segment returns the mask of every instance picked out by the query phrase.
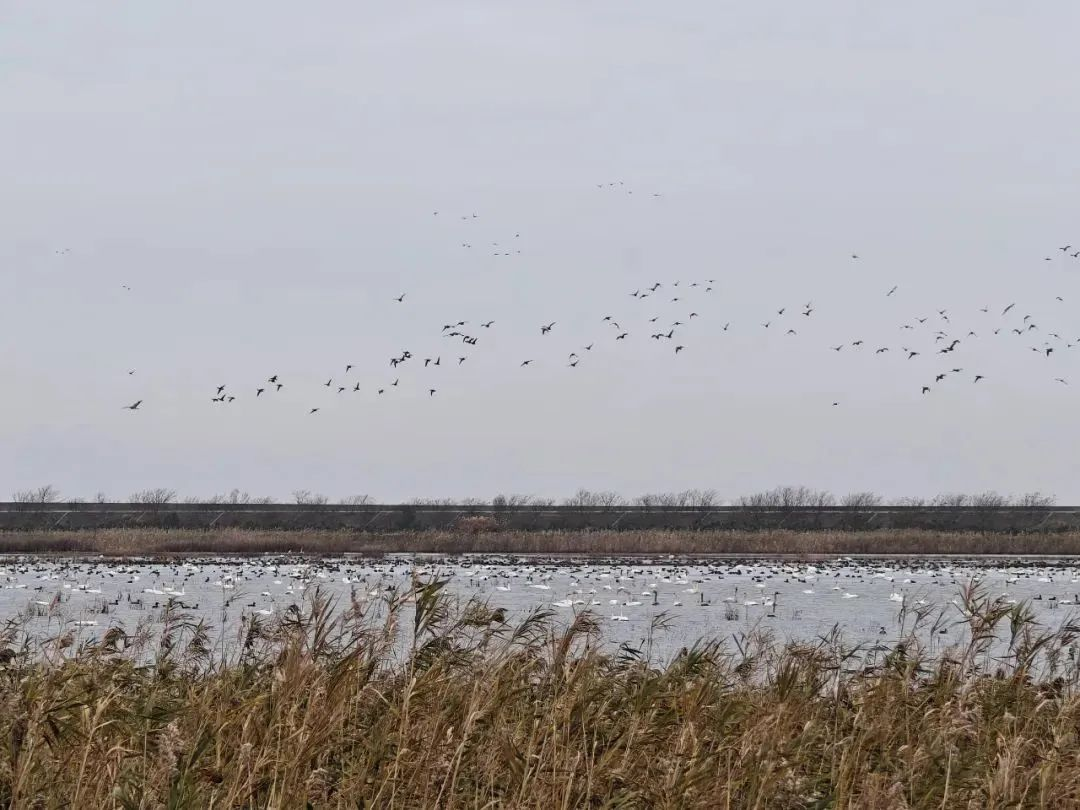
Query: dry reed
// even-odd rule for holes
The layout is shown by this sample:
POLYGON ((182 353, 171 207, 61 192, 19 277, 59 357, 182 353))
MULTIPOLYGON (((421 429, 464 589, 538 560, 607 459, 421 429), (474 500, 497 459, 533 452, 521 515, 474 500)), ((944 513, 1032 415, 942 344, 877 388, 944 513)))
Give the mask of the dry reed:
POLYGON ((436 530, 398 533, 345 531, 221 529, 217 530, 105 529, 96 531, 13 531, 0 533, 0 553, 65 553, 122 556, 186 553, 251 554, 301 552, 315 554, 366 553, 594 554, 613 556, 628 554, 846 555, 853 554, 900 555, 1080 555, 1080 531, 1019 534, 917 530, 833 531, 681 531, 677 530, 468 532, 436 530))
POLYGON ((8 639, 2 654, 0 732, 9 743, 0 754, 0 801, 14 807, 258 807, 803 808, 1080 807, 1080 710, 1072 624, 1054 633, 1038 630, 1024 605, 1006 606, 970 588, 963 596, 971 644, 929 658, 913 635, 887 651, 854 653, 834 635, 814 643, 778 645, 761 635, 730 651, 717 643, 699 643, 662 666, 650 661, 649 645, 612 651, 598 643, 597 620, 582 614, 566 628, 539 610, 510 626, 503 613, 476 602, 454 604, 434 584, 420 585, 411 593, 337 609, 321 594, 271 624, 248 620, 233 652, 219 656, 206 627, 170 610, 157 637, 112 630, 96 643, 78 644, 68 632, 35 647, 8 639))

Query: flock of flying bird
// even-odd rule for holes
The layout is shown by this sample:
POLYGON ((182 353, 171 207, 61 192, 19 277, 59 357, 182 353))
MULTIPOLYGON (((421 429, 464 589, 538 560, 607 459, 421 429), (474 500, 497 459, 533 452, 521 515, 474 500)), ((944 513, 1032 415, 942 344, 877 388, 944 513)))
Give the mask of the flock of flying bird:
MULTIPOLYGON (((987 332, 1029 341, 1026 347, 1047 362, 1080 345, 1080 336, 1066 337, 1061 330, 1046 328, 1012 302, 1005 305, 978 307, 979 329, 954 326, 948 308, 922 313, 899 325, 900 334, 912 336, 897 346, 871 344, 859 336, 821 349, 836 352, 871 352, 875 355, 897 354, 908 360, 936 358, 938 367, 928 369, 920 390, 926 396, 947 379, 960 378, 976 385, 988 377, 984 371, 969 370, 952 359, 987 332)), ((543 354, 543 361, 558 357, 568 369, 576 369, 593 350, 598 340, 627 341, 643 338, 668 345, 675 357, 690 349, 690 323, 711 314, 710 300, 717 298, 715 277, 692 281, 656 281, 625 293, 635 301, 639 311, 631 318, 598 313, 599 336, 588 343, 543 354), (675 310, 675 315, 656 314, 675 310)), ((421 357, 406 348, 385 359, 389 372, 381 383, 369 384, 356 379, 353 363, 342 363, 340 376, 331 373, 321 386, 334 396, 373 390, 381 397, 404 385, 400 371, 410 366, 425 370, 428 375, 441 366, 461 366, 481 344, 499 332, 495 319, 471 323, 467 320, 453 320, 431 327, 443 342, 456 342, 460 351, 449 351, 445 362, 440 348, 421 357)), ((815 304, 809 300, 799 308, 781 306, 770 311, 768 317, 741 328, 781 331, 787 336, 798 336, 800 326, 816 316, 815 304)), ((287 384, 280 373, 272 373, 256 384, 247 384, 241 395, 225 383, 208 392, 208 402, 226 406, 242 398, 261 399, 279 393, 287 384)), ((540 338, 555 346, 559 320, 535 325, 540 338)), ((1067 243, 1058 249, 1065 259, 1080 260, 1080 248, 1067 243)), ((413 300, 404 292, 386 302, 389 307, 407 307, 413 300)), ((596 184, 601 189, 633 194, 621 181, 596 184)), ((493 242, 496 257, 520 254, 520 248, 509 252, 503 243, 493 242)), ((439 392, 430 375, 420 388, 431 398, 439 392)), ((1051 371, 1048 378, 1058 385, 1069 385, 1063 371, 1051 371)), ((527 368, 540 361, 529 355, 518 360, 519 368, 527 368)), ((307 414, 319 414, 326 401, 308 404, 307 414)), ((899 284, 882 291, 883 297, 891 300, 900 290, 899 284)), ((143 398, 123 407, 131 411, 141 410, 143 398)), ((733 326, 731 322, 716 324, 720 333, 727 333, 733 326)), ((459 216, 468 224, 479 217, 474 213, 459 216)), ((861 256, 852 252, 850 260, 857 263, 861 256)), ((460 245, 468 250, 474 243, 465 241, 460 245)), ((1064 303, 1063 296, 1055 296, 1056 303, 1064 303)), ((514 232, 512 240, 519 240, 522 234, 514 232)))

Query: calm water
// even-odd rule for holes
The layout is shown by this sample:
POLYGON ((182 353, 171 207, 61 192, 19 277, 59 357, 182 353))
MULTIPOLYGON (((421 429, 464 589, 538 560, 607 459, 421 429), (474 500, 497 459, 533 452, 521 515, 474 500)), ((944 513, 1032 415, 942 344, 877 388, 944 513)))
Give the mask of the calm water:
POLYGON ((378 603, 390 589, 406 590, 414 576, 447 580, 447 591, 463 598, 477 596, 506 609, 509 623, 541 604, 568 620, 577 612, 589 610, 600 619, 605 640, 640 645, 657 614, 666 613, 669 626, 655 637, 653 650, 661 659, 703 637, 738 638, 756 628, 767 628, 778 640, 808 640, 828 633, 837 625, 849 643, 888 643, 900 637, 902 607, 907 609, 907 628, 915 608, 926 608, 946 621, 932 632, 934 643, 943 646, 966 639, 959 605, 961 588, 978 579, 989 595, 1009 601, 1028 601, 1039 622, 1053 629, 1075 614, 1080 592, 1080 560, 835 560, 810 564, 774 561, 686 560, 664 558, 623 560, 398 556, 375 560, 356 558, 315 560, 201 558, 176 563, 49 560, 27 556, 0 559, 0 618, 21 621, 32 636, 45 639, 65 628, 89 639, 118 624, 130 633, 140 624, 159 625, 164 605, 171 599, 189 614, 204 618, 233 636, 245 614, 269 618, 302 601, 317 588, 342 598, 378 603))

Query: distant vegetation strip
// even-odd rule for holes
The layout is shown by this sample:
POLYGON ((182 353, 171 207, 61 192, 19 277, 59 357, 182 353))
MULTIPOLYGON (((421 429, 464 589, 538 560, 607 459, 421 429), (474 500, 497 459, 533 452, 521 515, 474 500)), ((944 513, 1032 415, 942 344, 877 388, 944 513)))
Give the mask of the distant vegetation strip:
POLYGON ((614 493, 582 490, 561 503, 524 496, 497 496, 493 500, 417 500, 403 504, 380 504, 359 495, 331 505, 325 497, 299 490, 291 503, 275 503, 236 491, 209 499, 178 499, 172 490, 148 490, 132 494, 130 502, 63 500, 54 488, 47 486, 18 493, 13 501, 0 504, 0 531, 94 530, 125 528, 293 530, 343 530, 369 532, 459 530, 469 534, 522 531, 645 530, 710 530, 755 531, 790 530, 845 531, 894 529, 1018 533, 1080 530, 1080 507, 1056 506, 1053 498, 1034 493, 1010 498, 993 493, 939 496, 929 501, 906 499, 890 503, 869 492, 852 493, 838 500, 826 492, 800 487, 781 487, 724 504, 711 489, 639 497, 630 502, 614 493))
POLYGON ((1080 531, 1009 534, 994 532, 956 532, 913 530, 847 531, 636 531, 470 532, 458 530, 434 530, 418 532, 291 531, 218 529, 210 530, 173 530, 137 528, 88 531, 26 531, 0 532, 0 554, 99 554, 113 556, 131 556, 183 554, 384 554, 388 553, 600 555, 699 555, 720 554, 753 556, 772 555, 840 556, 847 555, 1035 555, 1080 556, 1080 531))
MULTIPOLYGON (((491 498, 413 498, 403 503, 387 504, 368 494, 346 496, 335 502, 341 506, 373 506, 377 505, 470 508, 489 507, 498 509, 563 507, 567 508, 612 509, 625 507, 703 509, 726 507, 750 509, 812 509, 839 508, 865 510, 887 507, 988 509, 1013 508, 1045 508, 1057 505, 1055 496, 1037 492, 1015 495, 1004 495, 994 491, 975 493, 942 493, 932 497, 906 497, 887 499, 871 491, 852 492, 842 496, 804 486, 783 486, 726 500, 716 489, 687 489, 673 492, 649 493, 628 499, 615 491, 581 489, 563 500, 526 494, 499 494, 491 498)), ((131 493, 126 501, 111 499, 105 492, 99 492, 92 498, 63 496, 60 490, 50 484, 14 492, 9 506, 29 508, 45 505, 77 507, 82 504, 105 504, 122 503, 148 506, 174 504, 197 505, 275 505, 326 506, 332 503, 328 496, 305 489, 295 490, 286 502, 268 496, 256 496, 238 489, 210 496, 181 496, 171 488, 150 488, 131 493)))

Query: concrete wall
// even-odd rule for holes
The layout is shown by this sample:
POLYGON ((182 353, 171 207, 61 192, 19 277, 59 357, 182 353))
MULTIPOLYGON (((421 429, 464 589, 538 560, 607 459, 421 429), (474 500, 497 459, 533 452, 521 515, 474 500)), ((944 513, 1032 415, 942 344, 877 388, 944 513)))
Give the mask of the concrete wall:
POLYGON ((400 531, 455 528, 463 517, 488 515, 508 530, 655 529, 699 530, 704 529, 768 530, 777 528, 810 530, 913 528, 920 529, 1006 532, 1061 531, 1080 528, 1080 507, 1001 508, 893 507, 860 510, 841 507, 784 509, 633 507, 594 508, 552 507, 496 508, 488 506, 413 506, 409 505, 317 506, 286 504, 258 505, 146 504, 34 504, 0 503, 0 530, 89 530, 125 527, 200 529, 240 528, 289 530, 308 529, 336 529, 366 531, 400 531))

